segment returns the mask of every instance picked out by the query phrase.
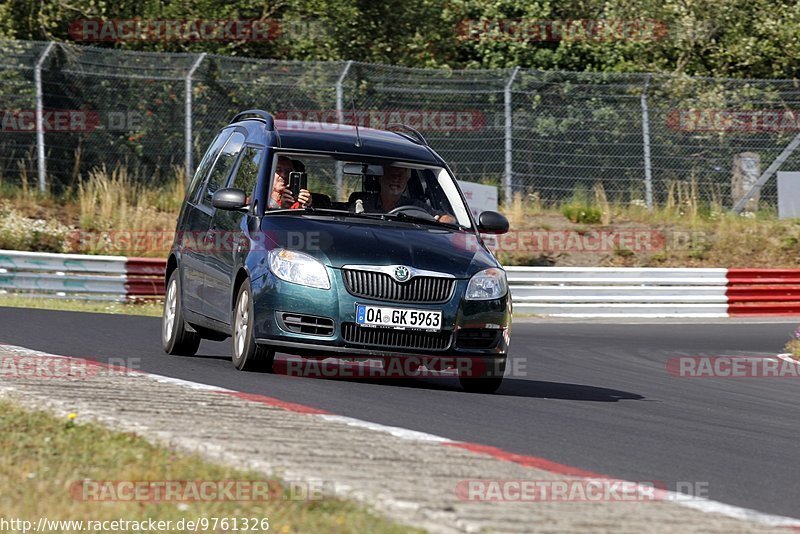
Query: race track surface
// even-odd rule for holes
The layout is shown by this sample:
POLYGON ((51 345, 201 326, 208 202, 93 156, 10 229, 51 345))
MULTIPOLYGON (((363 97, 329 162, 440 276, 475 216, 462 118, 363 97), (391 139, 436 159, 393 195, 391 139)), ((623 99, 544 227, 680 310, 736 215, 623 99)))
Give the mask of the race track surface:
POLYGON ((797 324, 752 322, 634 324, 534 322, 515 321, 511 351, 519 375, 508 377, 496 395, 463 394, 454 378, 395 379, 369 380, 304 378, 235 371, 230 362, 230 342, 203 341, 197 357, 169 357, 160 348, 160 318, 0 308, 0 342, 64 355, 97 359, 126 358, 129 364, 144 371, 272 397, 386 425, 397 426, 541 457, 587 470, 634 481, 658 481, 675 491, 680 483, 700 483, 711 499, 764 512, 800 518, 800 466, 796 460, 800 441, 800 378, 690 378, 673 376, 666 371, 669 359, 682 356, 712 356, 775 355, 791 336, 797 324))

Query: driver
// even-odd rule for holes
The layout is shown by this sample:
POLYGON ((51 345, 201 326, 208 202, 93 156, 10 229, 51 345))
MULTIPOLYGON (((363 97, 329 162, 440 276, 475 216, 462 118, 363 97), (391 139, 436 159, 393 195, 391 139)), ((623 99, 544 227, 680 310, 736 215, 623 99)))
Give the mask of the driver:
MULTIPOLYGON (((429 208, 426 203, 404 195, 411 175, 411 169, 392 165, 386 168, 386 172, 379 178, 380 194, 366 197, 364 201, 364 212, 387 213, 400 206, 416 206, 430 213, 429 208)), ((443 223, 456 223, 456 219, 452 215, 446 214, 435 215, 436 220, 443 223)))

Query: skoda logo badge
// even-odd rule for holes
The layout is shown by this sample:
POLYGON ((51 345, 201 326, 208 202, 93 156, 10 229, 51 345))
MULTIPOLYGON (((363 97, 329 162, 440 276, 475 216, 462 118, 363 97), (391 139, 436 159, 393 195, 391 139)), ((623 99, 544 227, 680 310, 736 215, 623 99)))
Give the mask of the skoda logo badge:
POLYGON ((396 281, 403 282, 409 280, 410 272, 408 268, 404 266, 397 266, 394 270, 394 274, 396 281))

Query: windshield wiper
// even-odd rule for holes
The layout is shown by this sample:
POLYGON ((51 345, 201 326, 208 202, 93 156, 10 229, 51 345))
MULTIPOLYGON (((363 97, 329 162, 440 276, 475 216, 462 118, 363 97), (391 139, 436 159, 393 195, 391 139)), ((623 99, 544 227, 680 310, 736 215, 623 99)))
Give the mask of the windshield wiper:
POLYGON ((315 208, 310 206, 303 208, 280 208, 268 210, 264 215, 276 214, 274 215, 294 214, 298 215, 305 214, 317 214, 326 215, 324 214, 337 215, 348 214, 347 210, 339 210, 324 208, 315 208))
POLYGON ((283 208, 268 210, 264 216, 273 215, 306 215, 304 214, 337 216, 361 218, 376 220, 397 220, 414 224, 418 223, 433 226, 444 226, 448 228, 456 228, 460 230, 468 230, 468 228, 456 223, 444 223, 431 219, 416 217, 403 213, 392 214, 369 212, 356 213, 351 211, 326 208, 321 208, 308 207, 300 209, 283 208))
POLYGON ((439 222, 438 220, 425 218, 412 216, 402 212, 394 214, 381 214, 385 217, 411 223, 420 223, 439 227, 444 226, 450 228, 456 228, 460 230, 467 230, 467 228, 457 223, 447 223, 439 222))

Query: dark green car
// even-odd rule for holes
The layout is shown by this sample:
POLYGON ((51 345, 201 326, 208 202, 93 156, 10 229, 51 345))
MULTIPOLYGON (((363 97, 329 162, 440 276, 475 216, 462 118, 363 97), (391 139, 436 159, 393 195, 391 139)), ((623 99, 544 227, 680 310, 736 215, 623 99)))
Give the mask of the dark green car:
POLYGON ((400 360, 407 367, 455 368, 466 391, 493 392, 500 386, 505 369, 511 326, 511 299, 504 270, 482 242, 480 233, 506 233, 509 222, 497 212, 484 212, 475 221, 448 166, 416 131, 384 131, 341 125, 278 121, 264 111, 252 110, 237 115, 215 138, 195 173, 179 216, 175 240, 168 261, 162 336, 166 353, 194 355, 202 338, 220 340, 233 335, 233 364, 240 370, 271 370, 276 351, 312 358, 382 359, 385 364, 400 360))

